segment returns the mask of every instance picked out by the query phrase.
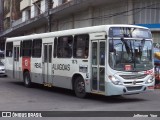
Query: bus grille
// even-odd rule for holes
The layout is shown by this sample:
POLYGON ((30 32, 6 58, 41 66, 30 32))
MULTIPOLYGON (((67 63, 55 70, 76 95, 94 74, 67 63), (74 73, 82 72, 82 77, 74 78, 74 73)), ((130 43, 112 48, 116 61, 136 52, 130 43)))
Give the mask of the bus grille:
POLYGON ((128 92, 129 91, 140 90, 142 89, 142 86, 136 86, 134 87, 127 87, 128 92))
POLYGON ((148 75, 146 74, 139 74, 137 75, 120 75, 120 77, 122 77, 124 79, 142 79, 146 77, 148 75))
MULTIPOLYGON (((136 84, 140 84, 144 82, 142 81, 136 81, 135 80, 136 84)), ((124 84, 133 84, 133 82, 124 82, 124 84)))

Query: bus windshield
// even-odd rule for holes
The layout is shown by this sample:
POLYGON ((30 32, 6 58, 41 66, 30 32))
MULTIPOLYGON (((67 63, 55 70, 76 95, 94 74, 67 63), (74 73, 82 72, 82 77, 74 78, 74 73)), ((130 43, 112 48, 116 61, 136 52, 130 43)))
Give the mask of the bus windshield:
POLYGON ((151 32, 147 29, 138 28, 124 27, 111 27, 109 30, 109 37, 120 37, 135 38, 140 38, 151 39, 152 37, 151 32))
POLYGON ((110 67, 116 70, 121 71, 143 71, 148 70, 153 68, 152 59, 152 41, 150 40, 144 40, 146 39, 141 40, 131 39, 127 38, 127 39, 122 38, 120 39, 110 39, 109 48, 109 63, 110 67))

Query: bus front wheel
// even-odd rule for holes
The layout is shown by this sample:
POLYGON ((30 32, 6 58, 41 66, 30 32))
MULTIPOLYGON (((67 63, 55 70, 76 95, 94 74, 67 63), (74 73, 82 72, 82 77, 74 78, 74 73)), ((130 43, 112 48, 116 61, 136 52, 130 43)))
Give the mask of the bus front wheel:
POLYGON ((82 77, 78 77, 75 81, 74 83, 74 87, 75 95, 80 98, 82 98, 86 97, 86 93, 87 94, 85 90, 85 85, 84 81, 82 77))
POLYGON ((30 88, 31 86, 31 80, 29 72, 25 72, 24 75, 24 83, 25 87, 26 87, 30 88))

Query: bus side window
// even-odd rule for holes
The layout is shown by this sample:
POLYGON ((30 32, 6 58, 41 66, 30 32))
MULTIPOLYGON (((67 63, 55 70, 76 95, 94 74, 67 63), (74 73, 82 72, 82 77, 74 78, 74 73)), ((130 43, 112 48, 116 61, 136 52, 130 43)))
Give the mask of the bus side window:
POLYGON ((72 56, 72 51, 73 41, 73 37, 71 36, 66 36, 62 37, 59 37, 58 40, 57 53, 57 57, 60 58, 71 58, 72 56))
POLYGON ((88 54, 89 50, 88 51, 89 47, 89 35, 87 34, 83 34, 85 35, 76 35, 74 38, 74 58, 83 58, 87 59, 88 58, 88 54))
POLYGON ((33 42, 32 57, 36 58, 40 58, 41 57, 42 45, 42 39, 34 39, 33 42))
POLYGON ((13 42, 10 42, 6 43, 6 57, 12 57, 13 49, 13 42))
POLYGON ((55 59, 57 56, 57 38, 55 38, 54 41, 54 53, 53 54, 55 55, 53 55, 55 59))
POLYGON ((25 57, 31 57, 32 49, 32 40, 25 40, 27 41, 23 41, 22 52, 22 56, 25 57))
POLYGON ((23 45, 23 41, 21 41, 20 44, 20 57, 22 57, 22 51, 23 45))

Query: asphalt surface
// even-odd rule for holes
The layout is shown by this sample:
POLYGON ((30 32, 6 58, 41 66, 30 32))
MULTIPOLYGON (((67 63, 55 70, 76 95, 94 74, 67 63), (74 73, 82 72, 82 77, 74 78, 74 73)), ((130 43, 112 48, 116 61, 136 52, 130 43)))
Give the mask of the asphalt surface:
MULTIPOLYGON (((6 77, 0 77, 0 111, 160 111, 160 90, 156 90, 153 92, 140 94, 125 96, 115 98, 111 97, 107 97, 98 95, 92 95, 94 94, 89 95, 86 99, 82 99, 75 97, 73 91, 59 88, 48 88, 41 86, 43 85, 34 84, 34 88, 28 88, 24 87, 23 83, 17 80, 14 80, 10 78, 6 77)), ((89 119, 94 120, 99 119, 97 120, 105 119, 107 119, 106 118, 90 117, 87 118, 83 117, 77 117, 76 119, 78 120, 89 119)), ((73 120, 76 118, 72 118, 68 117, 66 118, 62 116, 62 118, 55 118, 54 119, 63 120, 63 119, 68 120, 73 120)), ((115 118, 114 119, 118 120, 122 120, 121 119, 125 120, 132 119, 130 118, 115 118)), ((146 118, 132 118, 133 119, 143 120, 144 119, 146 120, 146 118)), ((47 119, 52 119, 54 118, 50 118, 40 118, 44 120, 47 119)), ((158 120, 158 118, 147 118, 149 119, 158 120)), ((107 118, 109 120, 114 118, 107 118)), ((2 119, 1 117, 0 120, 2 119)))

